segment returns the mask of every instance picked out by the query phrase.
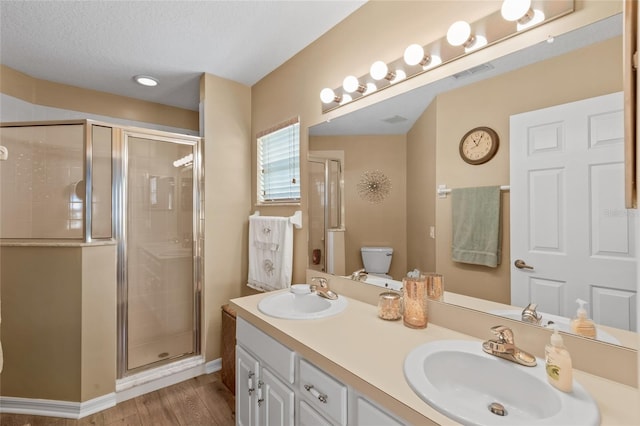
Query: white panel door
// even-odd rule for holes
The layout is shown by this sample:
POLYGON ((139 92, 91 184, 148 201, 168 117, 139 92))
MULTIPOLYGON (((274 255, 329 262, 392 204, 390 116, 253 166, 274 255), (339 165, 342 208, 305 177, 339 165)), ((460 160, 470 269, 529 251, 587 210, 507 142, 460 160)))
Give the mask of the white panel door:
POLYGON ((537 303, 540 311, 567 317, 574 316, 577 308, 576 299, 580 298, 590 302, 589 310, 595 321, 600 324, 635 330, 636 318, 636 248, 633 216, 624 207, 623 94, 617 93, 511 116, 510 122, 511 200, 511 303, 516 306, 525 306, 531 302, 537 303), (516 260, 524 261, 527 267, 519 268, 514 265, 516 260))

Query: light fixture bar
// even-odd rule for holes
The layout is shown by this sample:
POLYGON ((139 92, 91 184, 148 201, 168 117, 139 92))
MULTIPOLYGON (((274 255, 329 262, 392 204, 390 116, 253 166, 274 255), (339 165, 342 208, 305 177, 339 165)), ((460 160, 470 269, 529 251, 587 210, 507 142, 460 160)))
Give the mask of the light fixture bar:
POLYGON ((474 52, 505 40, 530 29, 549 22, 571 13, 575 10, 574 0, 556 0, 552 1, 538 0, 532 0, 529 9, 521 18, 509 22, 503 17, 500 9, 493 13, 479 20, 469 24, 470 28, 470 34, 460 45, 454 46, 447 42, 446 35, 426 45, 411 45, 407 50, 404 55, 390 62, 376 61, 371 67, 371 72, 360 77, 351 76, 347 88, 352 89, 356 80, 358 85, 357 89, 348 93, 343 86, 333 89, 323 89, 325 95, 322 99, 322 112, 326 113, 341 106, 382 90, 393 85, 422 74, 432 69, 463 57, 474 52), (405 61, 405 55, 410 59, 405 61))

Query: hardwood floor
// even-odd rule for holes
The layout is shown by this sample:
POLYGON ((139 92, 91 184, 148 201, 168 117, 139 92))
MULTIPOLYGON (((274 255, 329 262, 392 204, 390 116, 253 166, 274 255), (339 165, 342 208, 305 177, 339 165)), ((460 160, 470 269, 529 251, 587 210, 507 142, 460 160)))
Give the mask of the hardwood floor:
POLYGON ((96 425, 100 426, 113 425, 142 426, 150 425, 157 426, 226 426, 235 424, 235 399, 233 395, 220 380, 219 372, 201 376, 122 402, 114 407, 97 413, 79 420, 27 415, 5 414, 0 414, 0 426, 73 426, 96 425))

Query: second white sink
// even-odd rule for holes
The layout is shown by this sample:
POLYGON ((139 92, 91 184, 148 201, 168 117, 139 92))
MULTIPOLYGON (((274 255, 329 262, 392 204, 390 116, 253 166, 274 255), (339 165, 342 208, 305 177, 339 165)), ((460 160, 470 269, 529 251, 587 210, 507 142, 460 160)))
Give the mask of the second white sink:
MULTIPOLYGON (((546 313, 540 312, 542 316, 542 326, 547 327, 550 321, 557 325, 559 331, 575 334, 572 330, 570 324, 570 319, 568 318, 546 313)), ((521 321, 522 312, 518 310, 492 310, 494 311, 489 311, 489 313, 511 319, 521 321)), ((598 327, 597 328, 597 340, 605 342, 619 345, 620 341, 615 337, 598 327)))
POLYGON ((595 402, 580 384, 574 381, 572 393, 561 392, 547 383, 544 360, 539 359, 536 367, 521 366, 485 353, 482 349, 481 342, 475 341, 441 340, 419 346, 409 353, 404 362, 404 372, 407 382, 417 395, 432 407, 458 422, 467 425, 578 425, 583 426, 600 424, 599 410, 595 402), (495 413, 500 411, 499 407, 505 408, 505 416, 495 413))

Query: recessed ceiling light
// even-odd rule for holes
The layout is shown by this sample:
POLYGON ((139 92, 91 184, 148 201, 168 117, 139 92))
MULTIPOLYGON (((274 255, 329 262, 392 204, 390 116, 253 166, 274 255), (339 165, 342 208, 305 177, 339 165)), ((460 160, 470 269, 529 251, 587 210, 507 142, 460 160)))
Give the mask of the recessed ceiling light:
POLYGON ((139 84, 145 86, 153 87, 158 85, 158 80, 150 76, 140 75, 136 75, 138 76, 134 76, 134 80, 139 84))

